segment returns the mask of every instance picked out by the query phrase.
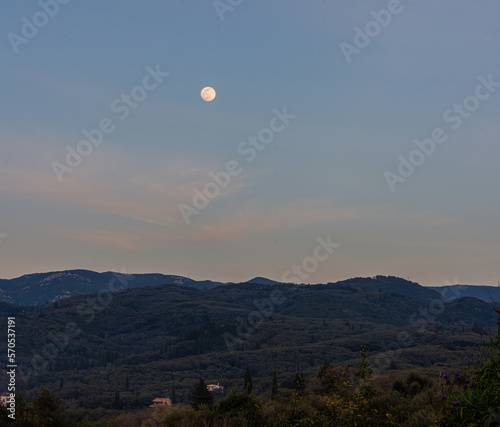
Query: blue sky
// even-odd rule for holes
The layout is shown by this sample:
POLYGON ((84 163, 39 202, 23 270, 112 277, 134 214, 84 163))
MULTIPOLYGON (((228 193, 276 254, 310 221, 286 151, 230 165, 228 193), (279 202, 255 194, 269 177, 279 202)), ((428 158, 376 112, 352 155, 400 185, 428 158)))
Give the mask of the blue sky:
POLYGON ((340 246, 306 276, 309 283, 341 280, 354 276, 398 275, 429 286, 451 283, 496 284, 499 279, 500 245, 498 182, 500 88, 494 86, 488 98, 473 103, 481 77, 500 83, 500 48, 499 5, 493 1, 444 0, 439 2, 401 0, 397 14, 362 48, 355 46, 356 26, 366 33, 375 12, 386 10, 398 0, 349 2, 281 0, 246 0, 227 8, 221 21, 212 1, 71 1, 61 5, 33 37, 13 47, 12 34, 23 37, 23 24, 43 17, 42 2, 10 2, 3 6, 0 23, 3 30, 0 117, 0 277, 9 278, 32 272, 84 268, 100 271, 157 272, 224 281, 242 281, 258 275, 280 280, 286 270, 312 256, 318 239, 328 236, 340 246), (94 129, 107 117, 115 127, 72 172, 56 177, 54 162, 64 165, 67 150, 85 139, 81 131, 94 129), (178 206, 193 206, 194 187, 202 192, 212 173, 221 170, 234 159, 242 170, 186 223, 178 206), (406 160, 417 147, 414 140, 429 138, 436 127, 448 135, 412 174, 390 187, 385 172, 397 174, 401 155, 406 160), (295 117, 249 163, 237 148, 270 124, 276 110, 285 109, 295 117), (111 108, 113 102, 141 85, 150 68, 169 73, 123 120, 111 108), (455 131, 443 118, 444 112, 468 98, 471 111, 455 131), (218 91, 215 101, 203 102, 199 92, 207 85, 218 91), (359 50, 347 60, 339 44, 347 43, 359 50))

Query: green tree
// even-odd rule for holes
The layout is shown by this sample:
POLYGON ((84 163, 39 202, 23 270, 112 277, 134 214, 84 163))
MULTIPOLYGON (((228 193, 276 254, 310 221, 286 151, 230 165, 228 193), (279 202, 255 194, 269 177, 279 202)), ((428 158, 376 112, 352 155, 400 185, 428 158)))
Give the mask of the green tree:
POLYGON ((480 326, 475 322, 473 323, 472 332, 479 334, 483 334, 484 332, 483 328, 480 326))
POLYGON ((359 352, 362 358, 362 361, 359 367, 359 371, 355 373, 355 378, 359 379, 363 381, 370 377, 370 375, 374 372, 371 368, 369 360, 369 356, 366 352, 366 346, 361 345, 361 349, 360 352, 359 352))
POLYGON ((24 398, 22 393, 20 393, 15 395, 15 400, 16 408, 15 419, 9 418, 10 411, 8 411, 6 406, 0 405, 0 426, 28 427, 36 427, 37 425, 33 419, 32 403, 26 402, 24 398))
MULTIPOLYGON (((497 336, 495 340, 490 334, 490 345, 489 352, 485 354, 485 361, 478 364, 472 378, 465 378, 457 373, 454 379, 447 380, 445 390, 446 396, 443 416, 440 420, 440 426, 471 425, 497 426, 500 424, 500 317, 499 315, 497 336)), ((493 308, 500 316, 500 307, 493 308)))
POLYGON ((272 386, 272 390, 271 394, 273 399, 277 397, 278 395, 278 378, 276 372, 276 370, 274 370, 272 386))
POLYGON ((111 404, 112 409, 121 409, 120 394, 121 393, 117 390, 115 390, 115 392, 114 401, 112 405, 111 404))
POLYGON ((246 367, 246 371, 244 381, 244 387, 243 385, 244 392, 248 394, 252 393, 253 388, 253 384, 249 368, 248 364, 246 367))
POLYGON ((297 392, 303 392, 305 389, 305 379, 303 373, 301 373, 297 372, 293 381, 293 386, 297 392))
POLYGON ((37 426, 52 427, 62 427, 71 426, 71 422, 65 413, 63 406, 59 403, 51 392, 46 387, 41 387, 39 392, 33 402, 27 406, 27 419, 23 425, 29 426, 32 423, 37 426))
POLYGON ((232 419, 233 423, 228 425, 236 425, 259 426, 259 427, 264 425, 263 402, 254 394, 237 394, 235 390, 232 390, 228 396, 218 404, 216 411, 224 420, 232 419))
POLYGON ((199 380, 195 386, 192 393, 192 397, 190 402, 193 409, 198 410, 200 407, 200 405, 206 405, 211 408, 213 407, 213 397, 212 393, 208 390, 204 380, 201 376, 199 380))
POLYGON ((172 404, 176 404, 177 403, 176 394, 175 386, 175 382, 172 383, 171 394, 171 398, 172 404))

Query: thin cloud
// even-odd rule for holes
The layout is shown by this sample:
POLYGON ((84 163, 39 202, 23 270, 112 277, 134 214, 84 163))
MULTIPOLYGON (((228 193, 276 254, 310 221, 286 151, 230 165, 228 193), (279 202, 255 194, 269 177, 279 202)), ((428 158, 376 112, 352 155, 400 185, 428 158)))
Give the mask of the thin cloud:
POLYGON ((328 199, 323 198, 312 200, 302 199, 294 202, 271 206, 255 201, 249 201, 235 213, 219 216, 208 224, 194 225, 191 229, 189 234, 191 240, 200 241, 236 241, 251 237, 260 233, 275 232, 313 225, 324 224, 333 224, 337 222, 349 221, 361 218, 361 212, 357 210, 348 208, 338 208, 332 207, 328 199))
POLYGON ((127 233, 114 232, 106 230, 81 230, 66 228, 64 229, 54 230, 54 233, 62 237, 70 239, 74 241, 92 245, 101 248, 110 248, 131 251, 136 251, 141 249, 140 240, 141 240, 140 236, 127 233))

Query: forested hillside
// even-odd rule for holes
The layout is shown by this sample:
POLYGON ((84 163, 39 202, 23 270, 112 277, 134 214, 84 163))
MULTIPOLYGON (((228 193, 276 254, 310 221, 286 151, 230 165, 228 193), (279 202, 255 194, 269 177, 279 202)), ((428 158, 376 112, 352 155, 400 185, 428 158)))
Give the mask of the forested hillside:
POLYGON ((434 376, 438 370, 435 363, 463 364, 464 352, 471 358, 480 357, 481 334, 496 326, 497 316, 491 305, 471 297, 444 302, 438 293, 402 279, 380 277, 373 279, 354 279, 345 282, 317 286, 238 284, 203 290, 172 285, 164 285, 72 297, 39 307, 24 307, 0 304, 1 316, 15 315, 17 320, 17 342, 20 384, 28 399, 33 398, 36 388, 45 385, 73 411, 98 417, 109 411, 118 391, 121 410, 133 410, 147 407, 153 398, 170 395, 175 386, 178 402, 188 402, 193 384, 201 376, 211 382, 218 381, 226 387, 240 386, 247 365, 251 366, 255 392, 270 393, 273 370, 281 369, 283 387, 291 387, 296 371, 301 370, 308 378, 326 361, 334 366, 359 361, 359 351, 363 345, 372 356, 372 368, 382 373, 418 368, 434 376))

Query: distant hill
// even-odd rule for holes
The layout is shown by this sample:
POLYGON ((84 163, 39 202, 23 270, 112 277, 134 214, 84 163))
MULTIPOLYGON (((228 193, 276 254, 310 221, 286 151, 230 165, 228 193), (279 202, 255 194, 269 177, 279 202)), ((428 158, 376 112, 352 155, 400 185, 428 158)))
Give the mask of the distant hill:
POLYGON ((357 289, 361 289, 382 292, 392 293, 409 297, 415 300, 425 302, 429 302, 434 299, 441 298, 438 292, 427 287, 424 287, 415 282, 392 276, 376 276, 371 278, 366 278, 358 277, 335 283, 336 286, 345 286, 357 289))
POLYGON ((8 280, 0 278, 0 301, 21 305, 41 305, 66 298, 70 296, 95 293, 107 289, 115 289, 136 288, 151 285, 168 284, 191 287, 199 289, 208 289, 221 285, 221 283, 209 281, 197 281, 181 276, 157 274, 125 274, 113 272, 100 273, 87 270, 69 270, 67 271, 30 274, 21 277, 8 280))
POLYGON ((500 287, 488 286, 460 285, 450 285, 452 286, 430 287, 427 288, 432 289, 440 293, 445 296, 449 299, 454 299, 464 297, 473 297, 481 300, 487 302, 491 302, 492 299, 496 302, 500 303, 500 287))
POLYGON ((264 277, 256 277, 246 282, 247 283, 259 284, 264 285, 275 285, 279 283, 281 283, 270 279, 268 279, 264 277))
MULTIPOLYGON (((31 274, 8 280, 0 278, 0 301, 26 306, 33 305, 41 305, 63 299, 71 296, 95 293, 104 290, 135 288, 147 286, 168 284, 201 289, 210 289, 223 285, 229 285, 234 283, 215 282, 208 280, 198 281, 182 276, 158 274, 126 274, 114 272, 106 272, 100 273, 87 270, 72 270, 31 274)), ((328 286, 346 287, 374 291, 393 293, 409 297, 418 301, 429 301, 439 297, 437 291, 400 278, 389 276, 377 276, 372 278, 355 278, 344 281, 328 284, 328 286)), ((274 286, 281 282, 258 276, 244 283, 274 286)), ((309 285, 313 286, 326 286, 324 285, 309 285)))
MULTIPOLYGON (((114 272, 106 272, 100 273, 87 270, 79 269, 75 270, 30 274, 14 279, 0 279, 0 301, 24 306, 35 305, 41 305, 63 299, 71 296, 89 294, 108 289, 112 290, 116 289, 137 288, 148 286, 156 286, 165 284, 202 289, 210 289, 223 285, 230 285, 234 283, 224 283, 207 280, 198 281, 182 276, 158 274, 126 274, 114 272)), ((301 286, 319 286, 336 287, 342 289, 347 288, 353 291, 362 290, 391 293, 408 297, 421 302, 429 302, 437 298, 441 298, 440 292, 450 299, 455 295, 462 297, 471 296, 486 302, 491 302, 490 294, 496 301, 500 301, 500 287, 455 285, 448 287, 422 287, 417 283, 393 276, 376 276, 371 278, 359 277, 333 283, 301 286)), ((244 283, 272 286, 282 284, 278 281, 258 276, 244 283)))

